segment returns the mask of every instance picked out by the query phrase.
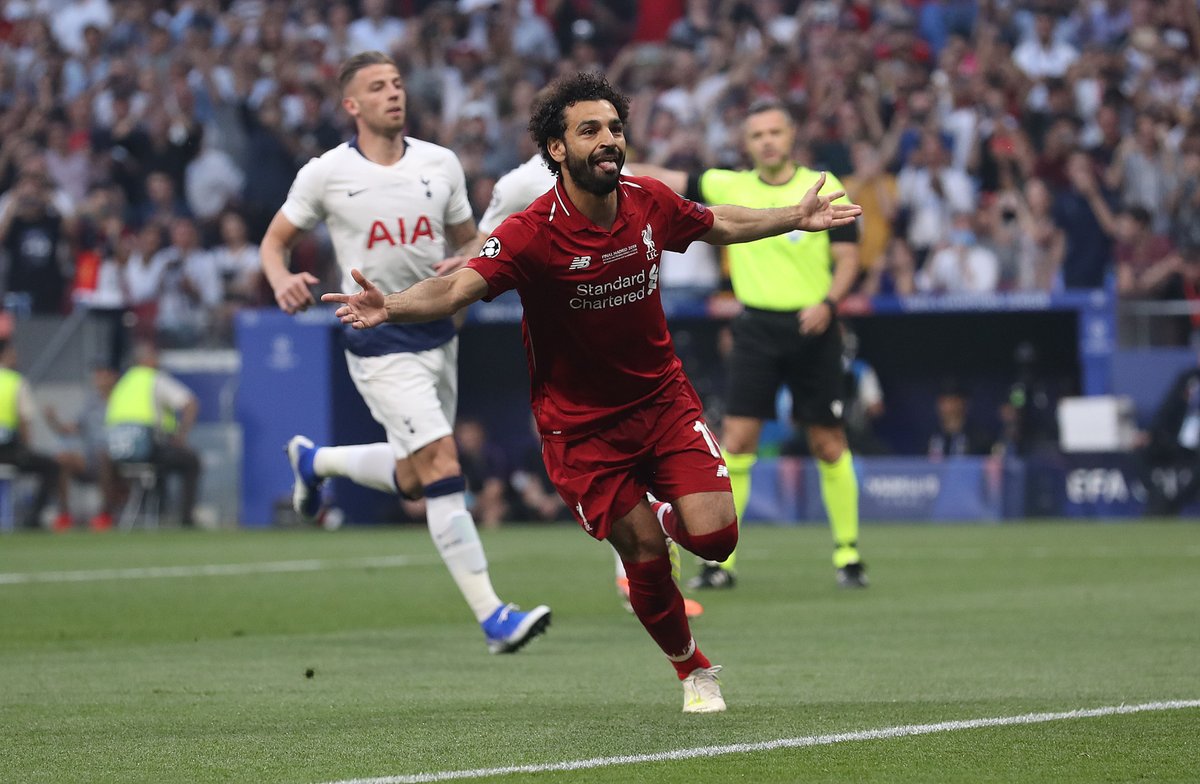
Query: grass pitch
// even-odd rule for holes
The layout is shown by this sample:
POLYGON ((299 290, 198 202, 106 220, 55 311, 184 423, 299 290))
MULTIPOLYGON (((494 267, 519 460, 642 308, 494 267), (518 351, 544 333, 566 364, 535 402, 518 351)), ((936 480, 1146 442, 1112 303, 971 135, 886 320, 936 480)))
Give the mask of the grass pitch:
MULTIPOLYGON (((738 588, 699 596, 707 610, 692 626, 703 651, 722 665, 728 714, 684 717, 679 682, 638 623, 615 601, 610 550, 571 527, 513 527, 483 535, 494 582, 505 600, 553 606, 550 632, 516 655, 492 657, 423 529, 264 532, 13 535, 0 540, 0 782, 324 782, 563 762, 925 724, 1160 701, 1200 699, 1200 526, 1193 521, 1119 524, 1019 523, 996 526, 865 527, 863 541, 873 587, 854 593, 835 588, 825 529, 750 527, 743 532, 738 588)), ((578 770, 496 776, 473 780, 556 782, 1061 782, 1200 781, 1200 707, 1079 719, 578 770)))

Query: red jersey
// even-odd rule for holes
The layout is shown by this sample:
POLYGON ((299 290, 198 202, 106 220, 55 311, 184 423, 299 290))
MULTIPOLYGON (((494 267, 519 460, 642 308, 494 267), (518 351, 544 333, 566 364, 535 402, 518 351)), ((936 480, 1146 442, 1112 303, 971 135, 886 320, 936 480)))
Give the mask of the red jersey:
POLYGON ((517 289, 524 308, 523 333, 531 379, 532 408, 543 437, 562 438, 584 434, 604 425, 652 397, 683 372, 668 330, 657 284, 662 250, 681 251, 712 227, 714 216, 703 205, 682 199, 655 178, 623 177, 619 181, 617 217, 610 231, 601 229, 580 213, 568 198, 561 182, 522 211, 502 222, 469 265, 488 282, 487 301, 510 289, 517 289))

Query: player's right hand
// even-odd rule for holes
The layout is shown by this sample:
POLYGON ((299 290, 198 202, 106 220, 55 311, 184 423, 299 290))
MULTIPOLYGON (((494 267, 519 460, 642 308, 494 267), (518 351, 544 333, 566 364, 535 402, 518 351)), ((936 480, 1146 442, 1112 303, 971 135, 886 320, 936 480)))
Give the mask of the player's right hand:
POLYGON ((289 273, 280 281, 279 285, 274 287, 275 298, 280 309, 289 314, 294 314, 305 310, 316 302, 309 287, 319 283, 319 279, 307 272, 289 273))
POLYGON ((388 320, 384 294, 356 268, 351 270, 351 276, 364 289, 356 294, 328 293, 322 295, 322 302, 342 303, 334 314, 340 321, 357 329, 364 329, 376 326, 388 320))

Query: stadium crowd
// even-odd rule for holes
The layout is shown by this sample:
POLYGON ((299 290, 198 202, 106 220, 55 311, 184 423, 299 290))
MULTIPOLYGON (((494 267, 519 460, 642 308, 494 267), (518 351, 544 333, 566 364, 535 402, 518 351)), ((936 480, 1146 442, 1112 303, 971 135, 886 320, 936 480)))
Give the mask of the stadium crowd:
MULTIPOLYGON (((0 14, 0 229, 7 300, 40 313, 62 313, 78 305, 134 313, 140 329, 175 347, 229 342, 231 314, 241 306, 269 304, 255 245, 301 164, 349 135, 334 79, 337 63, 358 50, 390 51, 406 75, 412 135, 450 146, 462 159, 477 216, 487 205, 494 180, 535 152, 524 129, 531 99, 549 77, 578 69, 601 69, 634 100, 631 157, 678 169, 742 165, 737 126, 751 100, 772 94, 787 102, 800 122, 796 159, 839 175, 864 211, 862 294, 957 293, 1112 287, 1124 298, 1200 300, 1200 11, 1195 0, 673 0, 645 4, 629 0, 363 0, 359 3, 265 0, 4 0, 0 14)), ((318 235, 295 250, 294 263, 335 284, 329 244, 318 235)), ((700 271, 663 277, 718 286, 719 277, 700 271)), ((717 264, 701 253, 676 264, 717 264)))

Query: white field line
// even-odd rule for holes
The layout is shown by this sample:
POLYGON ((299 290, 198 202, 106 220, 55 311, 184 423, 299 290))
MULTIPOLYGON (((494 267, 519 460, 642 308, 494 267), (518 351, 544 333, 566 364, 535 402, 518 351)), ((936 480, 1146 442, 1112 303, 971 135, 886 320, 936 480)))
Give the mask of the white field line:
POLYGON ((400 555, 338 559, 315 559, 245 563, 142 567, 88 570, 0 573, 0 586, 35 583, 61 583, 126 580, 203 577, 325 571, 337 569, 392 568, 432 564, 436 561, 431 557, 414 557, 400 555))
POLYGON ((830 745, 847 742, 890 739, 970 729, 1036 724, 1057 721, 1179 709, 1200 708, 1200 700, 1176 700, 1132 705, 1123 705, 1049 713, 1040 713, 901 726, 880 729, 780 739, 768 741, 703 747, 647 754, 616 756, 550 763, 480 769, 447 771, 338 781, 328 784, 429 784, 433 782, 473 779, 506 775, 574 771, 644 763, 650 763, 796 748, 830 745))

